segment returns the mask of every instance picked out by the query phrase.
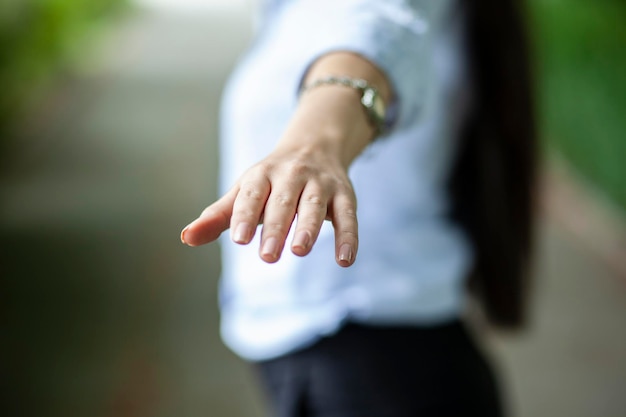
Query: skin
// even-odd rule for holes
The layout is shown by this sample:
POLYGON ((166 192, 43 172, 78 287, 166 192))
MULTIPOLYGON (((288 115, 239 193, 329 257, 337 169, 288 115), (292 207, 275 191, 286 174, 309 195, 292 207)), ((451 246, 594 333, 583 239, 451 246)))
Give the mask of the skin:
MULTIPOLYGON (((244 245, 250 243, 259 224, 263 224, 259 252, 261 259, 270 264, 278 261, 286 245, 298 256, 305 256, 310 252, 318 236, 324 220, 331 220, 335 231, 335 258, 339 266, 348 267, 354 263, 358 249, 358 226, 356 214, 356 196, 347 174, 350 164, 374 138, 374 129, 361 105, 359 92, 351 88, 338 85, 322 85, 308 91, 301 96, 297 109, 275 149, 265 158, 247 170, 224 196, 206 208, 197 219, 184 228, 181 234, 181 241, 190 246, 199 246, 216 240, 221 234, 229 228, 233 242, 244 245), (297 215, 293 242, 286 242, 287 235, 297 215)), ((305 78, 305 85, 317 79, 332 75, 365 79, 378 89, 385 102, 390 102, 391 90, 385 75, 369 61, 358 55, 346 52, 334 52, 321 57, 310 68, 305 78)))

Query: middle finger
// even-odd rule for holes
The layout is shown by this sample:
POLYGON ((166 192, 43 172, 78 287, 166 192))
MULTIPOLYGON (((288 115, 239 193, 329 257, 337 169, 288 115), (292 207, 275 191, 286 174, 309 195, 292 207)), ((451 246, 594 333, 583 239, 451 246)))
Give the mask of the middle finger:
POLYGON ((280 257, 289 231, 295 217, 296 209, 303 186, 302 182, 290 182, 292 183, 278 184, 273 187, 266 204, 263 216, 263 227, 261 237, 260 255, 263 260, 270 263, 276 262, 280 257))

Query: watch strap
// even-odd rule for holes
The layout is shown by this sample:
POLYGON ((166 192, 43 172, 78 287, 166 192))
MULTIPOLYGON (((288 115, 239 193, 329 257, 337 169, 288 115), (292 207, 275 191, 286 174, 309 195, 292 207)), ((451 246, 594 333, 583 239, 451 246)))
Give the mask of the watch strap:
POLYGON ((317 79, 303 86, 300 91, 301 94, 317 87, 324 85, 341 85, 352 88, 359 91, 361 95, 360 101, 367 114, 369 121, 376 130, 377 136, 381 136, 388 132, 391 126, 390 114, 384 102, 377 89, 369 84, 366 80, 344 76, 330 76, 317 79))

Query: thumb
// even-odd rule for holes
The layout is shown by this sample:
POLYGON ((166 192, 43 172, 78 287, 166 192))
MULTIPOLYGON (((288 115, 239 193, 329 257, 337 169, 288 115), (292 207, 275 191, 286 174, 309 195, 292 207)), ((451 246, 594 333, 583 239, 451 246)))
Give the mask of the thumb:
POLYGON ((190 246, 199 246, 214 241, 226 230, 230 227, 230 221, 232 214, 234 201, 238 191, 238 188, 233 188, 228 193, 205 209, 198 218, 185 227, 181 233, 181 241, 190 246))

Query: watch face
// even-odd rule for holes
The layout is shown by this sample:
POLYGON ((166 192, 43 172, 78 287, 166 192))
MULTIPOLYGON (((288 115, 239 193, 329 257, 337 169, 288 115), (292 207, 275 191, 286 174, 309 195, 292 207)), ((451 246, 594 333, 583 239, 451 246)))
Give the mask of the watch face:
POLYGON ((374 89, 368 88, 363 92, 362 101, 361 99, 363 105, 370 110, 371 113, 377 118, 381 120, 385 119, 385 111, 386 111, 384 102, 378 93, 374 89))

